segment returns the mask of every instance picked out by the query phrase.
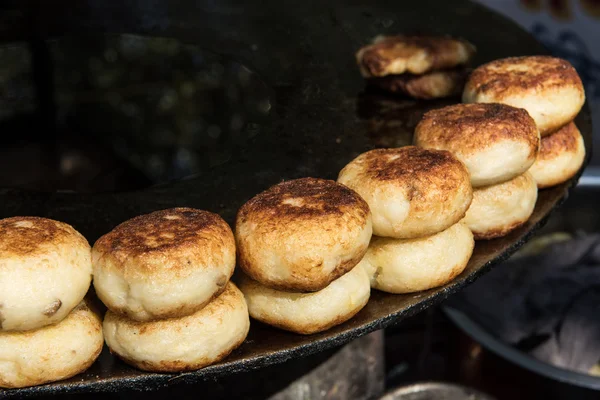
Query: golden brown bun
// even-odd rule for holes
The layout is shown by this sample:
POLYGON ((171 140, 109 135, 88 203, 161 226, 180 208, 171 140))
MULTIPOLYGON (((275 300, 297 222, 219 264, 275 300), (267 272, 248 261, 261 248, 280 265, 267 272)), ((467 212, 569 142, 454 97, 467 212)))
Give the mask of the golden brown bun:
POLYGON ((17 332, 0 332, 0 388, 18 388, 43 384, 69 378, 84 371, 92 365, 99 355, 104 344, 100 317, 89 308, 85 302, 81 302, 66 318, 59 322, 36 330, 17 332))
POLYGON ((388 92, 402 94, 418 99, 432 99, 456 96, 462 93, 468 73, 465 68, 459 68, 447 70, 435 71, 420 75, 407 74, 397 75, 390 75, 383 77, 369 79, 368 83, 373 86, 388 92))
POLYGON ((414 144, 421 147, 449 151, 465 164, 469 171, 473 188, 500 183, 511 179, 527 171, 536 159, 540 143, 540 136, 534 121, 525 110, 501 104, 490 103, 486 104, 458 104, 427 112, 415 129, 414 144))
POLYGON ((437 36, 383 36, 376 38, 373 43, 362 48, 356 53, 356 59, 362 75, 366 78, 408 73, 421 74, 434 70, 451 68, 468 63, 475 53, 475 47, 466 41, 449 37, 437 36))
POLYGON ((442 231, 462 219, 471 202, 472 192, 468 171, 462 163, 447 151, 429 150, 413 146, 408 146, 400 148, 371 150, 360 155, 347 165, 339 174, 338 181, 357 191, 368 202, 373 218, 373 234, 381 237, 410 238, 425 236, 442 231))
POLYGON ((369 278, 365 270, 359 266, 355 266, 352 270, 334 281, 324 289, 311 293, 296 293, 280 291, 266 287, 244 275, 240 276, 240 287, 247 301, 250 314, 254 319, 279 328, 301 334, 310 334, 323 331, 349 320, 367 304, 370 294, 369 278))
POLYGON ((533 212, 537 198, 537 186, 529 171, 511 180, 500 184, 475 189, 473 193, 473 201, 466 215, 464 221, 473 233, 476 240, 491 239, 505 235, 525 223, 533 212))
POLYGON ((255 196, 240 208, 237 216, 236 231, 239 265, 247 275, 266 286, 284 291, 301 292, 318 291, 354 267, 362 258, 367 248, 372 232, 371 217, 367 203, 358 194, 346 187, 330 180, 310 178, 303 178, 280 183, 255 196))
POLYGON ((230 282, 226 286, 224 291, 201 310, 185 317, 145 322, 134 321, 108 311, 105 317, 103 326, 107 344, 112 352, 127 363, 145 371, 164 372, 179 372, 196 370, 217 362, 225 358, 244 341, 248 333, 250 324, 247 306, 242 294, 236 286, 230 282))
POLYGON ((463 93, 463 103, 502 103, 526 109, 535 121, 542 136, 546 136, 573 120, 583 106, 585 99, 585 94, 582 82, 576 71, 568 61, 554 57, 544 56, 529 56, 525 57, 514 57, 494 61, 479 67, 473 71, 468 80, 463 93))
POLYGON ((560 184, 572 178, 579 170, 583 164, 586 152, 583 138, 575 123, 571 122, 560 130, 542 139, 541 146, 537 159, 529 171, 537 183, 538 188, 546 188, 560 184))
POLYGON ((81 302, 89 288, 92 277, 91 252, 87 240, 72 227, 64 223, 44 218, 32 217, 14 217, 0 220, 0 331, 25 330, 35 329, 61 321, 81 302))
POLYGON ((452 280, 464 270, 472 254, 474 247, 474 238, 469 228, 464 223, 460 222, 441 232, 425 237, 414 239, 397 239, 374 237, 371 242, 367 253, 359 265, 365 268, 370 277, 372 288, 395 294, 408 293, 426 290, 444 285, 452 280))
POLYGON ((173 208, 136 217, 121 224, 96 241, 92 251, 94 274, 94 285, 97 295, 111 311, 125 315, 134 320, 143 321, 184 316, 198 311, 222 291, 233 273, 235 265, 235 243, 232 231, 225 221, 216 214, 189 208, 173 208))

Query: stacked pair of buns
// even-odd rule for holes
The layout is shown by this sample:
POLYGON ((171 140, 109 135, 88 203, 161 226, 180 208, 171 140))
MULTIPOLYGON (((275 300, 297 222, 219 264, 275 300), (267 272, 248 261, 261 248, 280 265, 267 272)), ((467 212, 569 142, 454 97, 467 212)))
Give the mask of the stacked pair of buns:
POLYGON ((48 219, 33 217, 13 217, 0 220, 0 388, 17 388, 42 384, 68 378, 86 370, 96 359, 102 350, 103 342, 101 319, 90 307, 85 297, 92 279, 92 270, 90 246, 84 237, 68 224, 48 219))
POLYGON ((468 74, 466 66, 472 59, 475 53, 475 47, 467 41, 443 36, 413 36, 400 35, 396 36, 381 36, 376 38, 373 43, 360 49, 356 54, 356 59, 362 76, 367 79, 368 84, 388 92, 404 94, 419 99, 430 99, 454 96, 461 93, 468 74))
POLYGON ((198 369, 223 359, 244 341, 249 330, 249 317, 246 303, 241 292, 230 280, 235 267, 235 242, 230 226, 219 216, 209 212, 188 208, 173 208, 139 216, 124 222, 96 241, 92 250, 94 285, 97 295, 108 308, 103 324, 106 343, 112 352, 129 364, 146 371, 177 372, 198 369))
POLYGON ((246 298, 250 314, 255 319, 282 329, 302 334, 310 334, 326 330, 351 318, 366 305, 370 296, 370 287, 368 275, 358 264, 366 252, 372 233, 371 213, 367 204, 356 192, 331 180, 311 178, 301 178, 280 183, 257 195, 242 206, 237 215, 235 232, 240 270, 239 285, 246 298))
POLYGON ((540 151, 529 171, 537 183, 539 188, 551 187, 567 181, 577 173, 584 161, 585 153, 584 141, 573 121, 580 111, 585 101, 585 93, 581 79, 571 64, 563 59, 546 56, 529 56, 525 57, 513 57, 494 61, 476 68, 469 78, 463 93, 463 103, 501 103, 525 109, 533 119, 539 130, 541 137, 540 151))
POLYGON ((373 217, 373 238, 361 263, 369 275, 372 287, 390 293, 407 293, 425 290, 444 285, 453 279, 464 270, 472 254, 474 243, 473 234, 462 221, 471 203, 473 194, 468 172, 464 165, 448 151, 432 150, 411 146, 401 148, 372 150, 360 155, 348 164, 339 174, 338 181, 359 193, 369 205, 373 217))
POLYGON ((414 145, 429 149, 447 150, 453 153, 468 169, 473 190, 473 200, 464 220, 473 233, 476 239, 489 239, 502 236, 526 222, 533 212, 537 198, 537 187, 534 179, 528 171, 538 155, 540 137, 535 122, 525 110, 502 104, 488 103, 484 104, 458 104, 427 112, 414 130, 414 145))

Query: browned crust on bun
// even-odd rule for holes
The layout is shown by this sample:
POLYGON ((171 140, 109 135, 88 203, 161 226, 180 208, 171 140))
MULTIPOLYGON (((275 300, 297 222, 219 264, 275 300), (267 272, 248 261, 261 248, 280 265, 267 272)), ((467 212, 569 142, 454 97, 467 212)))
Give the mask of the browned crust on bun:
MULTIPOLYGON (((188 250, 198 247, 198 242, 213 239, 221 245, 233 243, 233 236, 231 230, 227 224, 219 215, 206 211, 189 208, 174 208, 157 211, 147 214, 138 216, 122 223, 96 241, 94 248, 97 251, 109 252, 116 258, 147 257, 152 255, 161 256, 166 253, 176 252, 182 249, 188 250)), ((185 268, 187 263, 174 264, 174 268, 185 268)), ((154 268, 152 264, 139 263, 146 268, 154 268)), ((197 251, 205 251, 210 249, 197 248, 197 251)))
POLYGON ((252 198, 239 209, 237 217, 240 221, 255 215, 259 215, 269 218, 277 218, 277 221, 265 221, 265 223, 278 224, 283 221, 313 220, 313 218, 326 218, 330 216, 341 216, 350 208, 357 211, 364 218, 368 217, 369 209, 367 203, 354 191, 334 181, 308 177, 283 182, 273 186, 252 198))
MULTIPOLYGON (((423 149, 415 146, 406 146, 401 148, 391 149, 375 149, 362 154, 362 160, 367 175, 372 179, 380 181, 387 181, 394 180, 411 186, 416 178, 422 178, 423 184, 436 184, 445 188, 447 180, 460 180, 446 173, 448 168, 453 168, 462 172, 466 172, 465 166, 448 151, 444 151, 423 149)), ((420 190, 415 186, 411 196, 420 196, 420 190)), ((447 194, 443 190, 442 195, 447 194)))
POLYGON ((558 185, 567 181, 577 174, 584 162, 586 152, 584 140, 580 132, 575 123, 571 122, 551 135, 542 138, 540 151, 537 158, 530 171, 537 183, 538 188, 542 189, 558 185))
POLYGON ((356 53, 357 62, 364 77, 378 77, 407 72, 415 74, 420 74, 434 70, 451 68, 469 63, 475 52, 475 47, 465 40, 442 36, 411 36, 400 35, 396 36, 386 36, 377 38, 373 43, 362 48, 356 53))
POLYGON ((5 258, 19 256, 29 256, 46 252, 50 250, 47 246, 81 246, 88 247, 89 245, 86 239, 71 226, 65 223, 46 218, 25 216, 16 216, 0 220, 0 257, 5 258))
POLYGON ((581 109, 585 101, 585 92, 581 80, 573 66, 567 61, 559 58, 547 56, 528 56, 524 57, 513 57, 494 61, 477 68, 470 76, 464 88, 462 99, 464 103, 502 103, 526 109, 535 121, 542 137, 550 134, 574 119, 581 109))
POLYGON ((565 152, 576 152, 578 145, 578 140, 581 133, 573 121, 557 131, 548 136, 542 137, 540 151, 538 155, 538 159, 543 160, 547 160, 552 159, 565 152))
POLYGON ((538 151, 540 140, 536 124, 526 110, 502 104, 492 103, 473 103, 471 104, 458 104, 430 111, 426 113, 415 129, 415 145, 436 148, 443 148, 452 152, 459 151, 464 154, 472 154, 488 147, 493 144, 503 140, 525 141, 530 149, 530 157, 535 157, 538 151))
POLYGON ((234 238, 230 227, 219 215, 206 211, 189 208, 172 208, 153 212, 149 214, 141 215, 124 222, 97 240, 94 246, 94 253, 109 253, 115 261, 114 266, 122 266, 127 259, 137 259, 136 266, 145 273, 157 272, 163 269, 163 265, 154 262, 157 257, 162 258, 166 257, 177 259, 170 263, 170 270, 186 270, 190 265, 188 258, 192 256, 209 258, 213 255, 217 247, 235 248, 234 238))
POLYGON ((496 60, 476 68, 471 74, 465 89, 477 93, 486 93, 500 99, 510 96, 518 95, 527 90, 543 90, 570 85, 579 87, 583 90, 582 81, 573 66, 567 60, 549 56, 525 56, 521 57, 512 57, 496 60))

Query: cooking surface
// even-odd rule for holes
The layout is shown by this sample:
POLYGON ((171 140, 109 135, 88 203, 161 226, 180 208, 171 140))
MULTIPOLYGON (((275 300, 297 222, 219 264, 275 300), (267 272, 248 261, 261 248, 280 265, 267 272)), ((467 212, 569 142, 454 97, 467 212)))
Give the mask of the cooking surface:
MULTIPOLYGON (((336 1, 325 4, 315 1, 300 2, 265 1, 260 7, 244 2, 204 2, 191 9, 186 2, 148 3, 126 2, 118 6, 94 1, 81 2, 63 1, 37 9, 36 33, 64 36, 59 40, 12 45, 12 51, 32 52, 51 65, 56 54, 64 54, 63 62, 79 73, 80 82, 62 71, 40 76, 37 89, 23 90, 13 105, 24 104, 21 114, 47 122, 52 129, 49 133, 84 155, 86 147, 104 147, 113 170, 123 171, 122 179, 97 187, 78 187, 78 180, 53 180, 44 191, 27 191, 13 186, 26 186, 27 180, 7 182, 12 188, 0 189, 0 217, 19 215, 40 215, 69 222, 92 242, 120 222, 141 213, 174 206, 190 206, 217 212, 231 223, 239 206, 253 195, 284 179, 311 176, 335 179, 340 168, 357 155, 371 148, 409 144, 411 130, 425 110, 442 104, 395 100, 363 92, 364 85, 352 58, 356 49, 379 33, 424 31, 462 36, 473 42, 479 49, 476 63, 508 56, 545 53, 542 47, 522 30, 498 16, 472 3, 421 1, 404 8, 400 2, 363 3, 336 1), (146 50, 158 42, 133 36, 83 35, 101 31, 150 34, 180 39, 169 43, 183 52, 180 76, 172 71, 170 58, 159 53, 148 61, 147 73, 142 74, 143 85, 131 88, 131 76, 102 78, 102 72, 112 71, 110 63, 122 62, 122 43, 135 42, 146 50), (195 104, 227 105, 227 86, 244 93, 233 81, 241 75, 253 86, 249 102, 237 102, 217 120, 209 120, 213 113, 187 108, 195 104), (36 106, 27 108, 27 94, 64 93, 50 98, 37 95, 36 106), (220 87, 201 86, 211 82, 213 68, 220 72, 220 87), (141 126, 132 129, 136 109, 143 114, 141 126), (77 189, 79 193, 50 191, 57 185, 77 189), (192 94, 181 106, 172 106, 173 98, 185 98, 185 93, 192 94), (199 90, 190 88, 187 81, 200 81, 199 90), (194 64, 198 57, 211 62, 194 64), (195 43, 197 47, 186 47, 179 43, 195 43)), ((525 241, 567 193, 572 182, 540 193, 535 213, 527 225, 501 239, 478 244, 465 273, 446 287, 413 295, 393 296, 374 291, 368 306, 349 322, 317 335, 301 336, 276 330, 253 321, 248 341, 223 362, 196 372, 174 376, 139 372, 112 358, 106 350, 90 370, 68 381, 16 391, 0 392, 0 397, 68 392, 118 390, 125 388, 155 388, 179 382, 196 382, 210 377, 256 368, 331 348, 429 307, 467 284, 497 262, 505 259, 525 241)), ((587 107, 577 121, 589 150, 591 129, 587 107)), ((10 31, 0 24, 0 34, 6 43, 29 36, 27 31, 10 31)), ((12 130, 3 131, 5 141, 15 140, 15 133, 24 131, 12 112, 12 130)), ((28 13, 15 5, 13 24, 28 13)), ((123 69, 130 75, 140 64, 136 63, 123 69)), ((50 155, 64 157, 61 148, 50 155)), ((103 166, 102 162, 91 160, 90 165, 103 166)), ((24 55, 19 62, 28 63, 24 55)))
MULTIPOLYGON (((153 169, 152 157, 141 167, 130 169, 136 184, 118 185, 119 194, 34 193, 5 188, 0 194, 19 201, 2 201, 0 216, 23 214, 45 215, 73 224, 92 241, 127 218, 161 208, 183 204, 218 212, 230 223, 240 205, 256 193, 281 180, 305 176, 335 178, 339 169, 360 152, 385 145, 386 124, 404 123, 407 119, 418 120, 420 107, 413 102, 371 107, 357 115, 357 97, 365 87, 354 62, 354 51, 380 33, 423 31, 464 36, 478 47, 476 63, 507 56, 544 53, 543 47, 507 20, 470 2, 416 2, 409 7, 390 1, 373 5, 368 2, 294 2, 266 1, 259 7, 240 1, 198 3, 193 8, 183 1, 150 3, 130 1, 117 5, 96 1, 79 2, 63 0, 56 3, 32 2, 36 9, 14 3, 4 14, 13 23, 0 24, 0 40, 11 44, 20 39, 21 54, 30 52, 31 59, 54 66, 54 72, 31 65, 41 86, 36 117, 58 130, 47 132, 71 143, 106 147, 107 157, 114 157, 122 166, 124 145, 132 153, 142 153, 158 141, 162 151, 175 153, 169 160, 187 158, 184 149, 186 129, 202 141, 197 147, 204 163, 190 170, 196 178, 132 193, 149 184, 187 175, 185 170, 155 176, 144 171, 153 169), (111 66, 136 74, 126 56, 127 48, 152 67, 152 56, 164 65, 180 65, 184 80, 210 72, 214 65, 228 80, 218 92, 232 80, 225 70, 234 67, 250 72, 266 99, 255 99, 256 113, 235 123, 233 109, 222 113, 224 121, 199 121, 210 114, 201 110, 157 115, 157 107, 169 108, 170 98, 150 94, 151 86, 177 93, 188 90, 176 74, 144 73, 144 88, 123 86, 132 82, 131 77, 120 77, 111 66), (87 38, 81 34, 101 31, 135 33, 170 37, 198 46, 185 61, 172 56, 136 54, 135 38, 87 38), (133 117, 106 120, 117 115, 110 104, 122 100, 133 117), (53 45, 24 39, 31 37, 66 36, 53 45), (118 132, 126 132, 127 139, 137 139, 134 145, 109 142, 118 132), (54 76, 55 92, 67 95, 47 99, 49 77, 54 76), (136 131, 127 127, 137 120, 136 108, 147 109, 136 131), (224 133, 224 122, 241 125, 236 135, 224 133), (196 64, 200 56, 217 61, 196 64), (73 73, 58 69, 59 65, 72 68, 73 73), (55 61, 57 53, 64 55, 62 60, 55 61), (137 98, 133 89, 142 91, 137 98), (116 85, 119 91, 107 91, 116 85), (496 29, 480 29, 492 25, 496 29)), ((17 108, 36 87, 20 92, 11 86, 12 108, 17 108)), ((209 90, 208 81, 196 98, 224 108, 209 90)), ((14 134, 2 131, 4 141, 14 140, 14 134)), ((171 110, 183 110, 180 104, 171 110)))
POLYGON ((42 191, 73 190, 79 192, 116 192, 129 191, 178 180, 209 171, 229 162, 233 158, 248 158, 245 150, 269 115, 271 107, 269 90, 256 74, 233 60, 174 39, 145 37, 130 35, 84 35, 66 37, 32 46, 28 43, 15 44, 0 50, 4 61, 3 96, 0 100, 1 112, 0 129, 7 142, 1 157, 4 163, 23 165, 16 172, 5 168, 0 175, 0 186, 42 191))

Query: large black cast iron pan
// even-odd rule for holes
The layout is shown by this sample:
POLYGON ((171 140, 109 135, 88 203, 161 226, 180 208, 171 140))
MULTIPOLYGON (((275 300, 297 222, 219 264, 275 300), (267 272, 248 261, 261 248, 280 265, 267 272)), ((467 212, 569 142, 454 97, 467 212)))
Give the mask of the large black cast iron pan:
MULTIPOLYGON (((294 1, 121 1, 60 1, 4 5, 0 15, 0 36, 3 64, 23 65, 0 75, 2 118, 12 109, 10 130, 3 124, 0 134, 5 142, 15 139, 6 133, 20 125, 23 136, 41 132, 42 147, 71 140, 94 149, 88 154, 102 154, 99 164, 109 159, 132 168, 110 184, 78 188, 78 192, 56 191, 52 185, 26 188, 27 182, 0 189, 0 216, 38 215, 69 222, 92 242, 129 217, 168 207, 189 206, 217 212, 232 224, 237 208, 255 194, 284 179, 309 176, 335 179, 339 170, 358 154, 372 148, 409 144, 413 127, 425 110, 444 104, 392 99, 367 92, 355 65, 354 51, 379 33, 422 32, 462 36, 478 46, 477 64, 501 57, 547 53, 543 47, 516 25, 474 3, 463 1, 294 1), (132 186, 116 184, 129 175, 132 186), (200 85, 190 89, 190 80, 200 85)), ((0 398, 48 394, 158 388, 184 382, 193 382, 262 367, 333 348, 365 334, 390 325, 445 299, 509 256, 540 227, 578 180, 541 192, 533 216, 526 225, 504 238, 478 244, 466 271, 445 287, 412 295, 389 295, 374 291, 368 305, 355 318, 324 333, 307 336, 291 334, 253 322, 248 340, 223 362, 195 372, 178 375, 143 373, 127 366, 105 351, 89 371, 66 381, 22 390, 0 391, 0 398)), ((591 142, 590 114, 586 105, 577 121, 586 143, 589 160, 591 142)), ((15 170, 25 172, 16 159, 15 170)))

